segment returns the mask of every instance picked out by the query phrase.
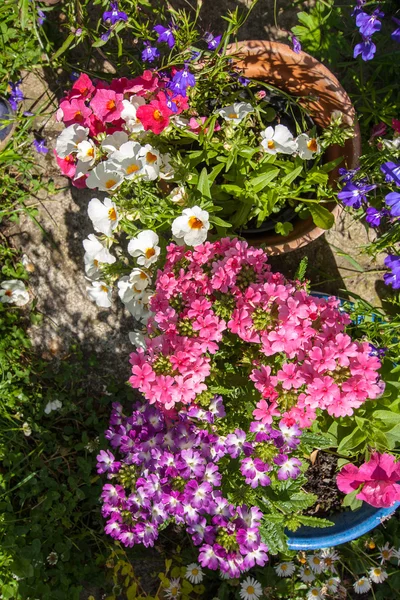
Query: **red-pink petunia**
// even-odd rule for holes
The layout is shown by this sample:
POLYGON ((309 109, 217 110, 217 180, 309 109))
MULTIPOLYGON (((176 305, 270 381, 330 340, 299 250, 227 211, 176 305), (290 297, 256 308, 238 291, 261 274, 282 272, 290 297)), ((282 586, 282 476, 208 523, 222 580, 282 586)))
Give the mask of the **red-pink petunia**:
POLYGON ((115 91, 108 89, 97 89, 90 103, 94 113, 99 119, 105 122, 111 122, 116 121, 121 118, 121 113, 124 107, 122 102, 124 98, 123 94, 116 93, 115 91))
POLYGON ((70 178, 74 177, 76 170, 76 158, 71 154, 64 158, 60 158, 57 154, 55 150, 54 151, 55 156, 59 167, 64 175, 70 178))
POLYGON ((169 118, 174 113, 167 107, 165 103, 158 100, 154 100, 149 103, 138 107, 136 114, 137 118, 142 124, 145 130, 149 130, 158 135, 169 125, 169 118))
POLYGON ((355 465, 349 464, 345 465, 337 477, 337 485, 340 491, 346 494, 358 489, 361 485, 362 487, 356 498, 364 501, 377 508, 392 506, 396 501, 400 501, 400 463, 395 463, 395 458, 391 455, 386 453, 382 454, 375 452, 371 457, 370 461, 363 463, 359 469, 355 465))
POLYGON ((141 96, 155 92, 159 86, 159 80, 158 76, 149 70, 145 70, 142 75, 132 80, 129 85, 125 90, 125 93, 129 93, 141 96))
POLYGON ((92 113, 92 111, 85 103, 83 99, 78 98, 74 98, 70 100, 64 99, 60 102, 60 108, 62 112, 62 119, 66 126, 76 123, 86 126, 89 118, 92 113))
POLYGON ((68 95, 69 98, 80 98, 85 99, 89 97, 94 93, 95 87, 92 82, 90 78, 86 73, 82 73, 79 77, 74 83, 71 90, 68 95))

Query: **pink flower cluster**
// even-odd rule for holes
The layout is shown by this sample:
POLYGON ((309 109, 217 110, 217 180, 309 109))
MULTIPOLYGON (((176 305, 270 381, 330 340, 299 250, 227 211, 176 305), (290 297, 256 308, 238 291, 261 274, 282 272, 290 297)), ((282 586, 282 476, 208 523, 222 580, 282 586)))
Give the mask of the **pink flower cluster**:
POLYGON ((394 457, 388 453, 382 454, 375 452, 369 461, 362 464, 359 468, 352 464, 346 464, 337 476, 337 485, 340 491, 347 494, 357 490, 361 485, 361 490, 356 496, 357 499, 362 500, 377 508, 393 506, 396 501, 400 501, 400 463, 396 463, 394 457))
POLYGON ((167 259, 164 269, 158 272, 155 292, 150 305, 154 315, 149 319, 145 350, 139 350, 131 355, 132 371, 131 384, 142 392, 149 401, 167 410, 196 403, 197 397, 218 381, 218 376, 224 369, 219 360, 220 351, 231 354, 235 371, 242 374, 244 382, 250 379, 260 396, 253 416, 264 424, 270 424, 275 416, 282 416, 284 423, 308 427, 316 417, 316 409, 322 409, 336 417, 349 415, 365 401, 381 394, 382 386, 378 381, 379 359, 371 355, 369 343, 354 342, 343 330, 350 320, 347 314, 339 310, 339 301, 334 298, 326 300, 310 296, 301 284, 290 282, 280 274, 271 272, 265 252, 236 239, 224 238, 213 243, 207 242, 191 250, 171 244, 167 249, 167 259))

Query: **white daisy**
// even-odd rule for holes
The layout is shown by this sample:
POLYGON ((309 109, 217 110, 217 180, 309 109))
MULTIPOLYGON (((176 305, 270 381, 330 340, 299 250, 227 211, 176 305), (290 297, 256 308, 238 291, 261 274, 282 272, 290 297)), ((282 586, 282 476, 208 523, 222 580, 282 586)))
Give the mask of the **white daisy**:
POLYGON ((207 234, 210 226, 209 223, 209 213, 196 206, 192 208, 184 209, 181 216, 175 219, 172 224, 172 234, 179 240, 190 246, 196 246, 203 243, 207 238, 207 234))
POLYGON ((340 559, 339 553, 334 550, 329 548, 325 548, 319 553, 319 557, 323 560, 324 564, 324 570, 328 570, 333 573, 337 573, 337 571, 334 562, 340 559))
POLYGON ((306 133, 302 133, 297 137, 295 141, 297 145, 297 150, 299 155, 302 159, 307 160, 311 159, 316 154, 320 153, 321 148, 316 138, 310 138, 306 133))
POLYGON ((73 124, 66 128, 62 132, 58 137, 56 143, 56 149, 57 155, 61 158, 66 158, 70 153, 77 152, 78 144, 86 140, 89 132, 89 129, 77 124, 73 124))
POLYGON ((111 191, 117 189, 122 183, 124 179, 123 173, 117 169, 115 165, 109 161, 105 161, 98 164, 90 173, 86 181, 87 187, 91 189, 98 189, 102 191, 111 191))
POLYGON ((307 561, 309 565, 313 572, 318 574, 322 572, 324 569, 324 562, 320 557, 318 554, 313 554, 315 555, 307 556, 307 561))
POLYGON ((180 597, 180 592, 181 588, 180 581, 177 577, 176 579, 171 579, 168 587, 164 589, 164 593, 166 594, 168 598, 175 599, 180 597))
POLYGON ((304 566, 299 569, 299 577, 302 581, 306 583, 310 583, 314 581, 315 577, 312 571, 308 566, 304 566))
POLYGON ((153 181, 158 177, 160 172, 160 168, 162 164, 162 160, 159 152, 149 144, 147 144, 139 151, 139 156, 142 160, 143 164, 144 178, 145 181, 153 181))
POLYGON ((262 140, 261 145, 267 153, 272 154, 282 153, 287 154, 294 154, 297 149, 297 145, 289 129, 285 125, 278 124, 275 128, 271 126, 267 127, 261 134, 262 140))
POLYGON ((94 144, 89 140, 84 140, 77 145, 77 151, 76 156, 79 161, 86 163, 90 165, 94 164, 96 157, 96 152, 94 144))
POLYGON ((112 291, 110 287, 106 283, 102 281, 94 281, 91 283, 91 287, 86 287, 89 298, 97 304, 97 306, 104 308, 110 308, 112 301, 112 291))
POLYGON ((332 577, 324 582, 329 592, 336 592, 338 588, 340 583, 340 579, 337 577, 332 577))
POLYGON ((262 594, 262 586, 258 581, 251 577, 247 577, 240 585, 240 593, 239 591, 240 597, 244 600, 258 600, 262 594))
POLYGON ((307 599, 310 600, 323 600, 323 595, 322 590, 319 586, 315 586, 311 588, 310 589, 307 594, 307 599))
POLYGON ((62 408, 62 402, 59 400, 55 400, 53 401, 49 401, 44 409, 45 414, 50 414, 50 412, 57 410, 62 408))
POLYGON ((369 574, 369 578, 375 583, 382 583, 388 576, 387 572, 385 571, 380 567, 375 567, 370 570, 369 574))
POLYGON ((354 582, 353 586, 354 590, 357 594, 362 594, 369 591, 371 589, 371 585, 369 580, 367 577, 363 577, 358 580, 354 582))
POLYGON ((136 347, 138 348, 145 349, 146 347, 145 337, 144 334, 139 331, 132 331, 134 332, 129 332, 129 339, 132 344, 136 347))
POLYGON ((384 562, 390 560, 394 553, 394 548, 389 546, 389 542, 386 542, 384 546, 380 547, 379 546, 381 562, 383 563, 384 562))
POLYGON ((56 552, 52 551, 48 556, 47 558, 47 562, 51 565, 54 566, 58 561, 58 555, 56 552))
POLYGON ((137 117, 136 113, 138 108, 146 103, 143 97, 132 95, 129 100, 123 100, 123 105, 124 107, 121 113, 121 118, 125 121, 127 129, 131 132, 139 132, 145 130, 141 122, 137 117))
POLYGON ((158 245, 159 239, 158 235, 153 230, 144 230, 129 242, 127 250, 132 257, 137 258, 137 264, 147 267, 156 262, 161 250, 158 245))
POLYGON ((179 206, 183 206, 186 204, 187 198, 187 193, 184 187, 185 186, 179 186, 174 188, 171 192, 169 196, 169 198, 174 204, 178 204, 179 206))
POLYGON ((232 122, 233 124, 237 124, 241 122, 245 116, 254 111, 253 107, 250 103, 242 102, 238 102, 220 109, 218 112, 220 116, 226 120, 232 122))
POLYGON ((275 570, 278 576, 283 577, 289 577, 293 574, 295 570, 295 566, 293 562, 289 561, 290 562, 282 562, 275 566, 275 570))
POLYGON ((120 149, 120 148, 124 143, 128 142, 129 138, 127 133, 123 131, 118 131, 106 136, 104 140, 102 141, 101 146, 102 149, 109 154, 116 151, 120 149))
POLYGON ((95 230, 109 237, 111 236, 113 231, 117 226, 119 222, 119 218, 116 205, 110 198, 105 198, 103 203, 98 198, 93 198, 88 205, 88 215, 92 222, 95 230))
POLYGON ((201 567, 196 563, 191 563, 191 564, 187 566, 185 577, 193 584, 198 584, 202 581, 204 576, 201 567))
POLYGON ((17 306, 23 306, 29 302, 29 293, 26 289, 25 285, 22 281, 13 279, 14 280, 6 280, 1 282, 0 287, 3 289, 0 289, 0 302, 5 303, 15 304, 17 306))

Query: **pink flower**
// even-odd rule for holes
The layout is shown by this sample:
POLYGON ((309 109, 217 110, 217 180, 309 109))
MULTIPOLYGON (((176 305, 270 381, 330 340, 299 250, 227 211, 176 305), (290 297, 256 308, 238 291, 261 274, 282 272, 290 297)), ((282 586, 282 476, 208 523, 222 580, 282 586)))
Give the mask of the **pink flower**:
POLYGON ((123 94, 119 94, 109 89, 97 89, 95 94, 90 103, 91 108, 93 109, 93 113, 101 120, 105 122, 113 122, 120 119, 122 111, 124 107, 122 103, 123 99, 124 99, 123 94))
POLYGON ((159 79, 156 74, 149 70, 145 70, 142 75, 132 80, 128 83, 128 87, 125 89, 125 93, 130 93, 135 95, 144 96, 153 92, 156 91, 159 86, 159 79))
POLYGON ((137 117, 141 122, 145 130, 149 130, 158 135, 169 125, 169 117, 174 113, 167 107, 166 103, 159 100, 154 100, 147 104, 143 105, 138 108, 136 113, 137 117))
POLYGON ((142 365, 133 365, 132 370, 133 375, 130 377, 129 381, 133 387, 140 389, 143 387, 144 383, 148 383, 155 380, 155 373, 147 362, 142 365))
POLYGON ((392 506, 396 501, 400 501, 400 485, 396 482, 400 481, 400 463, 396 463, 394 457, 388 453, 382 454, 375 452, 371 457, 370 461, 362 464, 360 468, 350 464, 344 466, 337 477, 337 485, 340 491, 347 494, 357 489, 362 486, 361 490, 355 497, 377 508, 392 506))
POLYGON ((76 170, 76 161, 75 157, 71 154, 67 156, 63 159, 58 156, 54 149, 54 152, 58 166, 60 167, 62 174, 70 178, 74 177, 76 170))
POLYGON ((299 368, 296 364, 292 363, 284 363, 281 370, 277 374, 276 378, 282 382, 282 388, 288 390, 292 388, 292 387, 296 389, 300 387, 305 383, 305 379, 299 370, 299 368))
POLYGON ((194 331, 198 331, 200 338, 209 341, 220 341, 222 338, 222 333, 226 328, 226 324, 224 320, 217 317, 211 312, 203 316, 198 315, 192 326, 194 331))
POLYGON ((80 98, 85 99, 92 95, 95 89, 95 87, 92 82, 88 75, 82 72, 78 79, 73 83, 72 89, 68 95, 69 99, 76 98, 80 98))
POLYGON ((65 99, 60 102, 60 108, 63 114, 63 122, 68 126, 74 123, 82 124, 86 126, 88 119, 92 113, 92 110, 88 107, 86 105, 83 99, 75 98, 70 100, 65 99))
POLYGON ((271 424, 274 416, 279 416, 280 412, 277 408, 277 402, 272 401, 269 405, 266 400, 262 399, 257 403, 257 407, 252 413, 256 420, 260 420, 264 424, 271 424))
MULTIPOLYGON (((207 119, 207 117, 200 117, 196 118, 192 117, 191 118, 189 122, 189 128, 193 133, 198 134, 201 132, 207 133, 209 129, 208 127, 203 127, 207 119)), ((220 125, 216 122, 214 127, 214 131, 218 131, 221 129, 220 125)))
POLYGON ((331 348, 326 348, 314 347, 309 353, 309 358, 310 356, 312 366, 317 373, 320 373, 324 371, 329 370, 334 371, 336 367, 336 362, 334 358, 334 350, 331 348))

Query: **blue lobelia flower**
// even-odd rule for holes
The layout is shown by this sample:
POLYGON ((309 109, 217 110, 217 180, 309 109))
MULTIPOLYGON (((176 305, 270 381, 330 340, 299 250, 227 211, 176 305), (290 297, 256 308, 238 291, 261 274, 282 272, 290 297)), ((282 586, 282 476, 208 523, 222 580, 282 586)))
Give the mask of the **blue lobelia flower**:
POLYGON ((118 2, 113 0, 110 4, 110 10, 104 12, 102 18, 104 22, 109 22, 113 25, 120 21, 127 21, 128 17, 126 13, 118 10, 118 2))
POLYGON ((384 273, 384 281, 386 285, 391 285, 395 289, 400 289, 400 256, 392 255, 388 255, 384 261, 385 266, 393 272, 389 273, 384 273))
POLYGON ((302 48, 301 44, 297 37, 292 33, 289 33, 290 37, 291 37, 291 41, 293 45, 293 51, 298 54, 299 53, 301 52, 302 48))
POLYGON ((367 200, 366 195, 368 192, 376 188, 376 185, 371 184, 369 185, 364 182, 359 182, 355 184, 351 182, 347 182, 340 192, 338 194, 338 199, 342 201, 342 203, 353 208, 357 209, 361 207, 362 202, 367 200))
POLYGON ((206 32, 204 36, 204 39, 206 42, 209 50, 215 50, 220 44, 222 37, 221 35, 213 37, 215 36, 212 33, 206 32))
POLYGON ((362 11, 357 14, 356 19, 356 24, 359 29, 360 33, 363 37, 370 37, 376 32, 380 30, 382 25, 379 19, 380 18, 384 17, 384 13, 378 9, 377 9, 370 15, 362 11))
POLYGON ((10 82, 8 83, 9 101, 11 107, 14 111, 18 109, 18 104, 24 100, 24 96, 22 91, 19 86, 22 83, 20 79, 17 83, 10 82))
POLYGON ((378 209, 374 207, 371 206, 367 208, 366 213, 366 220, 368 224, 372 227, 378 227, 380 224, 383 217, 385 216, 386 212, 378 209))
POLYGON ((362 60, 367 61, 372 60, 375 54, 376 50, 376 46, 369 37, 363 37, 363 41, 355 46, 353 54, 353 58, 355 58, 361 54, 362 60))
POLYGON ((155 59, 160 56, 160 54, 157 48, 151 46, 149 42, 145 42, 145 47, 142 53, 142 60, 145 62, 150 62, 148 63, 154 62, 155 59))
POLYGON ((37 12, 38 14, 38 18, 37 22, 39 26, 42 26, 45 20, 46 20, 46 16, 45 12, 40 9, 39 8, 37 12))
POLYGON ((164 27, 161 25, 156 25, 153 29, 158 35, 157 43, 166 42, 170 48, 173 48, 175 44, 175 38, 173 34, 172 27, 166 28, 168 27, 164 27))
POLYGON ((358 171, 360 167, 351 170, 347 170, 347 169, 342 167, 338 170, 340 177, 341 181, 348 182, 346 181, 351 181, 358 171))
POLYGON ((394 30, 391 35, 391 38, 395 41, 399 43, 400 43, 400 19, 395 18, 397 17, 392 17, 392 20, 398 25, 397 29, 394 30))
POLYGON ((35 149, 38 153, 46 154, 50 151, 46 145, 46 140, 43 138, 38 138, 33 141, 33 145, 35 149))
POLYGON ((195 87, 195 79, 194 75, 190 73, 186 65, 183 70, 176 72, 169 86, 173 93, 173 95, 179 95, 186 96, 186 91, 187 87, 195 87))
POLYGON ((383 164, 382 164, 380 168, 381 172, 385 175, 386 182, 394 182, 398 186, 400 186, 400 164, 389 161, 383 164))
POLYGON ((392 192, 388 194, 387 194, 385 198, 386 205, 387 204, 390 208, 389 210, 392 217, 400 217, 400 193, 396 192, 392 192))

